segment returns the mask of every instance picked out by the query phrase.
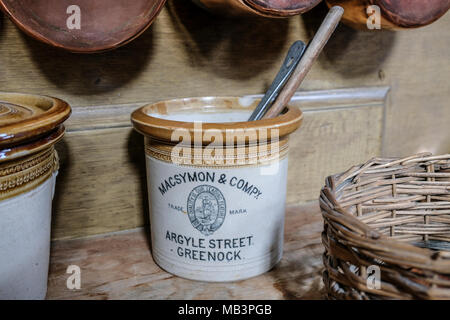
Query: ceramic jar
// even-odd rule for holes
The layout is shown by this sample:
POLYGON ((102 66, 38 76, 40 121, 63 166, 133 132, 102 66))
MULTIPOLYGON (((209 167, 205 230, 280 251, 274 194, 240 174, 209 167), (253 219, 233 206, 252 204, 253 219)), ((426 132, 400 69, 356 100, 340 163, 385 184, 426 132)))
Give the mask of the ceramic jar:
POLYGON ((284 220, 288 159, 288 136, 300 126, 303 115, 299 109, 290 107, 277 118, 246 122, 258 102, 250 98, 189 98, 162 102, 143 107, 132 114, 133 127, 145 136, 145 146, 148 180, 152 252, 155 262, 168 272, 186 278, 205 281, 234 281, 262 274, 272 268, 282 258, 284 230, 284 220))
POLYGON ((58 156, 53 146, 64 136, 63 121, 69 116, 71 111, 68 104, 58 99, 40 96, 0 92, 0 299, 44 299, 46 295, 50 248, 51 211, 58 166, 58 156))

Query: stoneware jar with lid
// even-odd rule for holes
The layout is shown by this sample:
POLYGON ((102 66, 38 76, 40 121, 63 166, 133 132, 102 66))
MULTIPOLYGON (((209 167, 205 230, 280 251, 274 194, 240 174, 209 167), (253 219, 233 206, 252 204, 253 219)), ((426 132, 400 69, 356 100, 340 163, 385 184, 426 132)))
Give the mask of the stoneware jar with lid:
POLYGON ((58 170, 58 156, 54 148, 55 143, 62 139, 65 130, 62 124, 69 116, 71 112, 70 106, 64 101, 51 97, 14 93, 0 92, 0 299, 44 299, 46 295, 49 263, 52 200, 55 188, 55 182, 58 170))

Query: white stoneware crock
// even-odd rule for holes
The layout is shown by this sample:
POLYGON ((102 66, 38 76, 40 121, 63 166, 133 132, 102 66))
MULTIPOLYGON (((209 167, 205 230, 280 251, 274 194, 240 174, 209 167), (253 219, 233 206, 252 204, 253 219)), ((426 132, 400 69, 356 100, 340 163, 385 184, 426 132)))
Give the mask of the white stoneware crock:
POLYGON ((0 93, 0 299, 44 299, 46 295, 50 248, 51 211, 58 166, 58 157, 53 145, 64 136, 64 128, 61 124, 70 114, 69 104, 54 98, 22 94, 0 93))
POLYGON ((250 99, 228 98, 194 98, 161 102, 141 108, 133 113, 132 119, 135 129, 145 135, 145 144, 148 180, 152 250, 154 260, 160 267, 173 274, 190 279, 205 281, 233 281, 252 277, 268 271, 281 259, 283 248, 285 203, 288 161, 288 135, 300 126, 303 114, 296 108, 290 108, 277 118, 250 122, 246 122, 257 102, 250 99))

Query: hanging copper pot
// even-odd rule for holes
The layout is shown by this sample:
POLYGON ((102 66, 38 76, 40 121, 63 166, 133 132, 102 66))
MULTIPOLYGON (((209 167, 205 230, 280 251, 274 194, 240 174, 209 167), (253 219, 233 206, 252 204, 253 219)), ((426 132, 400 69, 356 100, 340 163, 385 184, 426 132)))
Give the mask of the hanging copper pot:
POLYGON ((343 22, 357 29, 368 29, 367 22, 375 12, 368 6, 377 6, 376 10, 381 14, 379 20, 381 29, 400 29, 421 27, 429 24, 435 21, 445 14, 450 9, 450 0, 326 0, 328 6, 338 5, 344 8, 345 12, 343 18, 343 22))
POLYGON ((50 0, 0 0, 0 7, 20 29, 35 38, 48 44, 74 52, 88 53, 109 50, 123 45, 136 38, 149 27, 165 4, 166 0, 50 0))
POLYGON ((218 12, 233 16, 240 15, 257 15, 266 17, 277 18, 287 17, 303 13, 315 7, 322 0, 193 0, 198 4, 203 7, 214 12, 218 12))

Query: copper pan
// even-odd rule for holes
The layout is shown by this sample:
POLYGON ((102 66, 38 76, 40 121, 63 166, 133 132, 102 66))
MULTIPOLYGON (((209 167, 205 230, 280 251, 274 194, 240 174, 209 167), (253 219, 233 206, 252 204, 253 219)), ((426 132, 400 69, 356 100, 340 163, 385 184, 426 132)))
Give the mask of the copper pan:
POLYGON ((372 17, 374 11, 368 6, 377 6, 380 13, 380 28, 393 30, 415 28, 425 26, 435 21, 445 14, 450 9, 450 0, 327 0, 328 7, 338 5, 344 8, 345 12, 343 16, 343 22, 357 29, 368 29, 367 24, 370 12, 372 17))
POLYGON ((214 12, 223 13, 227 15, 237 16, 242 15, 256 15, 273 18, 282 18, 300 14, 310 10, 322 1, 320 0, 193 0, 198 4, 203 7, 214 12))
POLYGON ((125 44, 137 37, 149 27, 165 4, 166 0, 0 0, 0 7, 18 27, 28 34, 37 39, 53 46, 74 52, 89 53, 110 50, 125 44))

